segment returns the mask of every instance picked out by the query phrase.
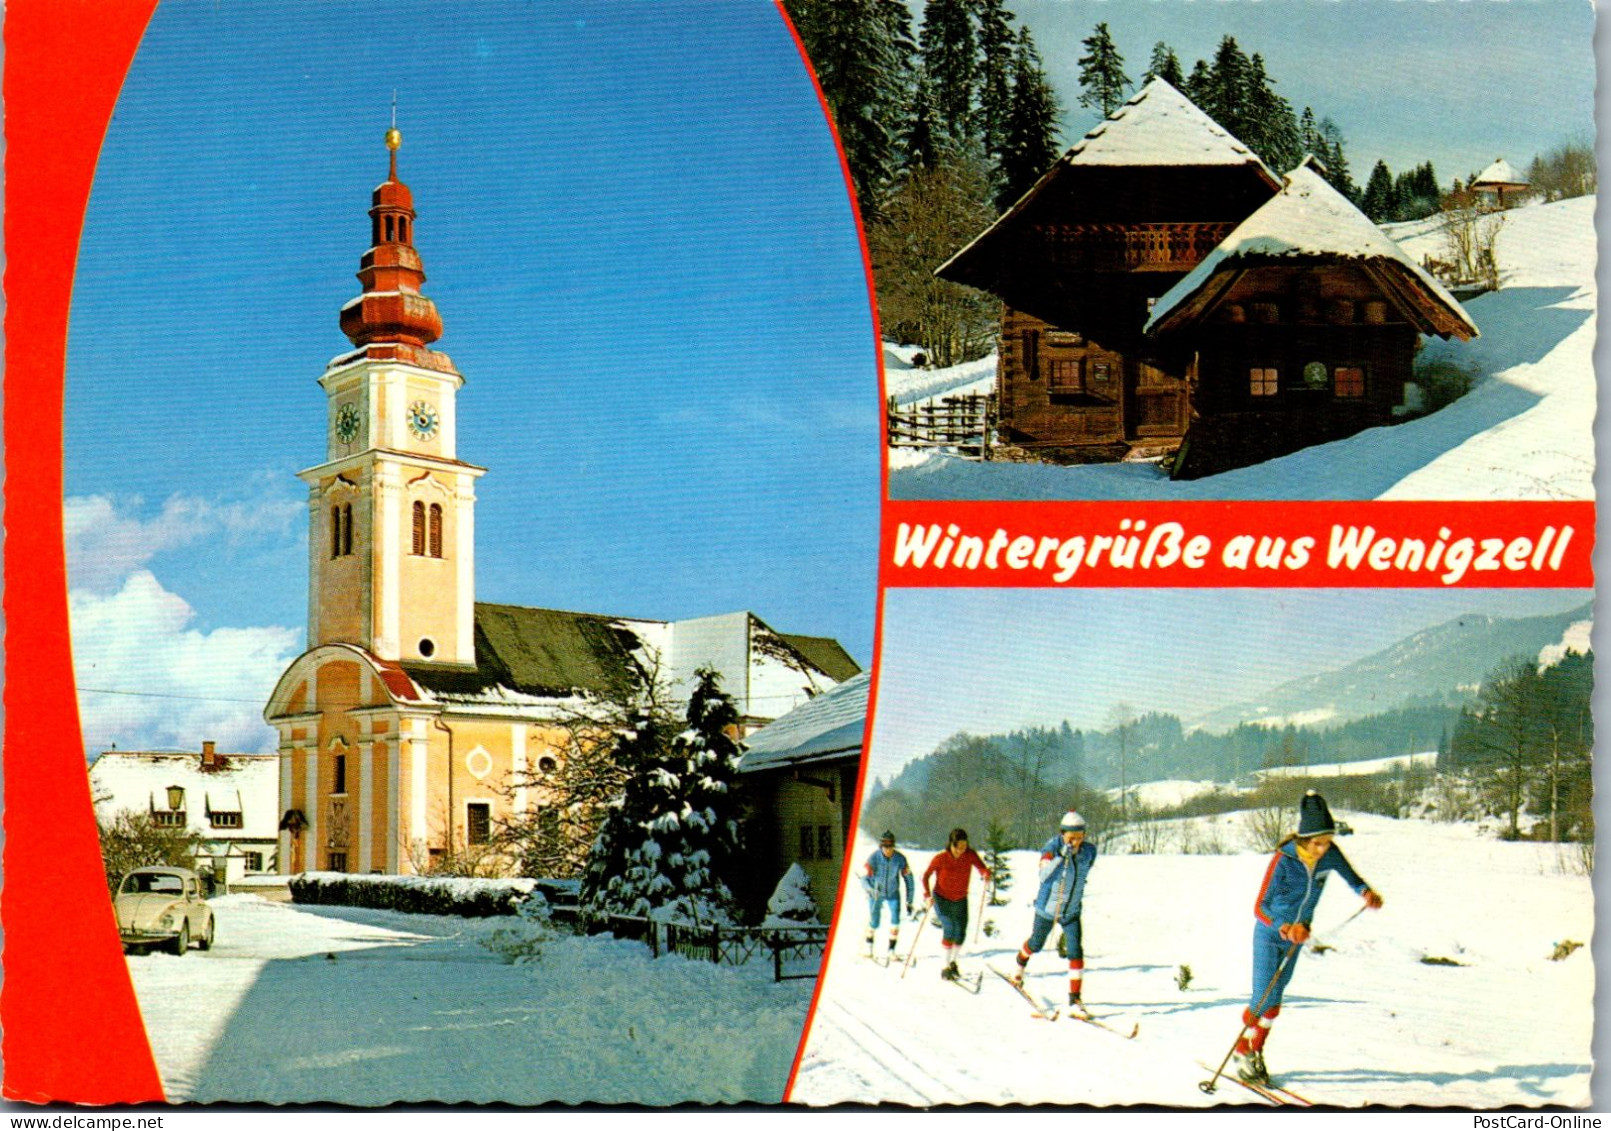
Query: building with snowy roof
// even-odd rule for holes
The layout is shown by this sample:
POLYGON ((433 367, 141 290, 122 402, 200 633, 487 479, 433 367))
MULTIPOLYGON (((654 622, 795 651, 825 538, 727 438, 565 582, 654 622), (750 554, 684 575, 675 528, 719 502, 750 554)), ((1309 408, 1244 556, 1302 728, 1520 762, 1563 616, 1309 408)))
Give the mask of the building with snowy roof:
POLYGON ((200 753, 175 751, 105 751, 90 766, 89 773, 97 817, 104 822, 123 812, 145 816, 158 826, 185 830, 197 837, 196 867, 232 884, 249 875, 275 872, 277 864, 278 840, 279 758, 275 755, 218 753, 213 741, 204 741, 200 753))
POLYGON ((747 796, 757 815, 746 831, 751 848, 767 863, 765 890, 756 892, 763 899, 792 864, 798 863, 809 877, 812 894, 824 918, 830 916, 837 900, 844 853, 851 842, 851 818, 863 750, 870 691, 870 675, 861 672, 754 733, 746 741, 740 768, 747 796))
POLYGON ((396 178, 396 130, 389 131, 390 175, 373 192, 371 247, 360 258, 361 294, 341 307, 340 326, 355 348, 332 359, 320 381, 327 395, 326 461, 299 474, 308 487, 310 507, 308 649, 291 663, 270 696, 263 717, 278 733, 278 861, 283 872, 310 870, 400 873, 428 871, 447 856, 479 858, 483 871, 501 865, 490 844, 501 820, 540 815, 566 756, 571 724, 603 703, 630 701, 652 683, 675 700, 685 699, 700 668, 712 668, 735 701, 744 732, 777 718, 860 670, 832 638, 778 632, 751 611, 668 621, 478 602, 474 598, 474 484, 486 470, 458 459, 456 394, 464 381, 447 355, 431 348, 443 327, 433 302, 419 291, 425 272, 412 241, 414 214, 410 189, 396 178))
MULTIPOLYGON (((1370 222, 1339 195, 1313 218, 1303 213, 1319 197, 1275 176, 1254 153, 1163 79, 1155 79, 1072 148, 1009 210, 935 272, 943 278, 989 291, 1003 301, 997 384, 1002 438, 1048 457, 1095 460, 1187 450, 1191 459, 1175 458, 1171 473, 1184 477, 1252 462, 1390 420, 1402 396, 1418 333, 1469 335, 1474 327, 1453 301, 1418 270, 1406 280, 1384 238, 1370 244, 1371 268, 1348 260, 1370 222), (1225 262, 1225 246, 1258 214, 1269 240, 1293 240, 1284 265, 1239 281, 1241 302, 1215 301, 1217 322, 1180 314, 1161 332, 1156 307, 1206 261, 1225 262), (1239 358, 1239 373, 1205 369, 1205 343, 1228 365, 1221 326, 1239 315, 1252 352, 1239 358), (1272 427, 1277 433, 1251 446, 1243 440, 1272 427), (1216 418, 1251 413, 1238 423, 1216 418)), ((1215 300, 1231 282, 1216 272, 1210 287, 1215 300)), ((1253 262, 1251 250, 1234 257, 1238 270, 1253 262)))
POLYGON ((1493 208, 1500 209, 1513 206, 1525 199, 1530 190, 1530 184, 1504 158, 1499 158, 1475 176, 1467 187, 1493 208))

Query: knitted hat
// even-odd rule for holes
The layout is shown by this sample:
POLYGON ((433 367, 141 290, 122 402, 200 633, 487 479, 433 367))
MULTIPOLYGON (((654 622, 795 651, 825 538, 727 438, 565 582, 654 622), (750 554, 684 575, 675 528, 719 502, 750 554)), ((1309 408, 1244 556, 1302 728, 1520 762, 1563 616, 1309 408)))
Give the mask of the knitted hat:
POLYGON ((1085 831, 1086 823, 1083 817, 1075 811, 1070 811, 1065 813, 1059 826, 1062 831, 1085 831))
POLYGON ((1315 790, 1308 790, 1300 801, 1297 835, 1304 838, 1327 834, 1335 834, 1336 830, 1334 821, 1325 800, 1315 790))
POLYGON ((896 839, 892 831, 885 830, 880 839, 880 845, 887 845, 892 846, 896 843, 896 839))

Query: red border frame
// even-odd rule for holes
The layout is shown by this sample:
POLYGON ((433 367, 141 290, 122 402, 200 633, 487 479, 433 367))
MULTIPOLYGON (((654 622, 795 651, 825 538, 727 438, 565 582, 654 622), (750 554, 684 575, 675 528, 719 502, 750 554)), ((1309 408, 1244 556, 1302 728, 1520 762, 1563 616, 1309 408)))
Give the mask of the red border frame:
POLYGON ((81 743, 68 631, 62 514, 62 406, 67 322, 81 226, 102 141, 125 75, 155 6, 155 0, 11 0, 4 21, 5 191, 5 513, 4 862, 3 921, 5 977, 0 993, 5 1097, 36 1102, 131 1103, 164 1099, 122 954, 105 887, 81 743))

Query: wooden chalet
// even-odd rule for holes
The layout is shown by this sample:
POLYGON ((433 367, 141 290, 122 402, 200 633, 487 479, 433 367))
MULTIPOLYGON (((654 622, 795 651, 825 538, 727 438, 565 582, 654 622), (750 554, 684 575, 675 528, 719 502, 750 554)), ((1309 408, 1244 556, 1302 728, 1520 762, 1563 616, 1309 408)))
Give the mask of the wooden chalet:
POLYGON ((1153 302, 1207 256, 1233 228, 1280 189, 1280 182, 1256 156, 1164 80, 1155 80, 1069 150, 1006 214, 936 271, 940 277, 991 292, 1004 302, 998 369, 999 420, 1004 439, 1031 449, 1083 449, 1094 458, 1118 458, 1138 446, 1174 447, 1189 425, 1192 352, 1188 344, 1151 342, 1141 333, 1153 302))
POLYGON ((1474 193, 1490 207, 1496 209, 1503 209, 1521 202, 1530 191, 1530 185, 1504 158, 1499 158, 1474 177, 1468 187, 1468 191, 1474 193))
POLYGON ((999 426, 1005 440, 1055 459, 1097 461, 1177 451, 1171 474, 1181 479, 1253 463, 1389 421, 1402 401, 1419 333, 1468 338, 1477 331, 1457 302, 1308 166, 1281 181, 1249 150, 1165 81, 1157 78, 1071 149, 1005 215, 935 272, 942 278, 990 291, 1004 302, 998 365, 999 426))
POLYGON ((1191 478, 1261 461, 1390 422, 1404 404, 1420 335, 1470 339, 1478 330, 1456 300, 1306 162, 1287 176, 1284 189, 1250 216, 1156 303, 1145 332, 1163 345, 1177 342, 1195 353, 1194 402, 1197 418, 1172 466, 1175 478, 1191 478))

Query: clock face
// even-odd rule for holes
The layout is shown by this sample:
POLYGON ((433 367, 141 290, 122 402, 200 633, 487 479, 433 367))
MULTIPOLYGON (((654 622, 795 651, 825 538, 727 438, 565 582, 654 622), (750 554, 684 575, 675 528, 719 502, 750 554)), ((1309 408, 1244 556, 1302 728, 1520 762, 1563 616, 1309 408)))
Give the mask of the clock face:
POLYGON ((408 424, 411 431, 421 439, 432 439, 436 434, 439 423, 439 417, 436 408, 427 401, 420 400, 412 403, 408 411, 408 424))
POLYGON ((339 406, 335 422, 335 430, 337 438, 344 443, 350 443, 358 436, 360 424, 360 415, 356 406, 350 403, 339 406))

